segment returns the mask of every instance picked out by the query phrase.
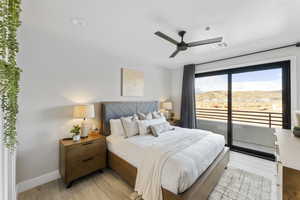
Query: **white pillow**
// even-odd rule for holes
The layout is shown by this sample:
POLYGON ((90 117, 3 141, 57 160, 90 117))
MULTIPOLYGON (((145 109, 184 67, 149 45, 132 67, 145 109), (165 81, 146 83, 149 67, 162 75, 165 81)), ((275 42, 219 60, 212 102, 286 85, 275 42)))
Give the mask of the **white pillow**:
POLYGON ((163 116, 163 118, 148 120, 142 120, 138 121, 138 126, 139 134, 142 135, 146 135, 151 133, 150 125, 151 127, 151 125, 160 124, 166 122, 166 120, 163 116))
POLYGON ((125 136, 125 138, 131 137, 139 134, 138 124, 138 120, 135 119, 135 117, 122 117, 121 120, 122 124, 124 128, 125 136))
POLYGON ((140 120, 150 120, 154 117, 152 117, 152 113, 147 113, 149 114, 139 113, 141 112, 137 113, 140 120))
POLYGON ((120 136, 125 137, 125 134, 124 129, 122 123, 120 119, 111 119, 110 122, 111 135, 116 136, 120 136))
POLYGON ((161 117, 165 118, 163 113, 161 112, 155 111, 152 113, 153 119, 154 119, 163 118, 161 117))

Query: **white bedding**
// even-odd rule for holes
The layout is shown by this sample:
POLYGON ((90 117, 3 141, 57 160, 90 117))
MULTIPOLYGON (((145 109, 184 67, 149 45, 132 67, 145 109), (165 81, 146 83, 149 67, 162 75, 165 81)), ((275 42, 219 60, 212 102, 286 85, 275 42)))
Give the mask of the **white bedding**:
POLYGON ((108 150, 112 152, 128 162, 137 168, 138 168, 144 158, 144 153, 146 149, 154 145, 162 145, 167 144, 170 139, 175 137, 177 138, 184 137, 184 134, 200 134, 204 136, 199 140, 181 151, 171 156, 166 162, 163 168, 161 177, 162 177, 161 181, 162 187, 176 194, 181 193, 188 189, 209 166, 223 149, 225 144, 225 141, 223 136, 206 131, 193 129, 187 129, 176 127, 174 131, 170 131, 162 134, 158 137, 154 137, 150 135, 142 136, 136 136, 125 139, 123 137, 115 136, 111 136, 107 137, 108 150))

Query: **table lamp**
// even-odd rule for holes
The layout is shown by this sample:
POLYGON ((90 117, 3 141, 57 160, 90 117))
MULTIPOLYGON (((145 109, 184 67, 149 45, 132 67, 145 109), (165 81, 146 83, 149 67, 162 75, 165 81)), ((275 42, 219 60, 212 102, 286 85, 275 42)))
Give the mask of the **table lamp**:
POLYGON ((88 137, 89 130, 90 128, 88 124, 86 119, 89 118, 94 118, 95 116, 94 105, 92 104, 88 104, 90 105, 78 105, 74 107, 73 116, 74 118, 78 118, 83 119, 81 126, 81 137, 83 138, 88 137))
POLYGON ((173 108, 172 102, 165 102, 162 104, 162 108, 167 111, 167 119, 171 118, 170 117, 170 113, 173 108))

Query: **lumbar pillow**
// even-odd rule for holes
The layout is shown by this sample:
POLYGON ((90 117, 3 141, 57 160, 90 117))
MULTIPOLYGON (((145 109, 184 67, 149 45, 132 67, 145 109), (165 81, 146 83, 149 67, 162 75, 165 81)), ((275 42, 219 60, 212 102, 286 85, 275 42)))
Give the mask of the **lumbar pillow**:
POLYGON ((122 124, 121 119, 111 119, 110 122, 111 135, 116 136, 120 136, 125 137, 125 134, 124 129, 122 124))
POLYGON ((146 120, 142 120, 138 121, 138 125, 139 133, 140 135, 144 135, 151 134, 151 131, 150 126, 153 125, 162 123, 166 122, 166 119, 164 118, 160 118, 158 119, 146 120))
POLYGON ((131 137, 137 135, 138 135, 139 131, 137 122, 139 121, 133 116, 130 117, 123 117, 121 118, 122 126, 123 124, 125 134, 125 138, 131 137))
POLYGON ((152 118, 152 113, 147 113, 149 114, 139 113, 141 112, 137 113, 140 120, 151 120, 152 118))
POLYGON ((164 117, 164 114, 162 112, 154 111, 152 114, 153 118, 156 119, 164 117))
POLYGON ((169 123, 167 122, 162 123, 153 125, 150 126, 152 133, 155 137, 157 137, 162 133, 172 130, 172 129, 169 123))

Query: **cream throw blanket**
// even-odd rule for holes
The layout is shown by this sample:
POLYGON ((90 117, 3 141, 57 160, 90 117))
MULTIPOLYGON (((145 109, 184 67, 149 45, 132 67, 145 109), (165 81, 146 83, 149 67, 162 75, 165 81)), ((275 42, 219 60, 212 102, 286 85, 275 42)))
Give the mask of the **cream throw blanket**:
POLYGON ((177 137, 171 138, 167 143, 159 144, 155 144, 145 149, 145 155, 144 159, 141 164, 138 168, 136 182, 135 187, 135 191, 145 200, 162 200, 161 180, 162 172, 164 166, 166 162, 171 156, 197 142, 207 135, 208 133, 204 134, 200 134, 196 136, 193 134, 187 134, 182 137, 177 137))

